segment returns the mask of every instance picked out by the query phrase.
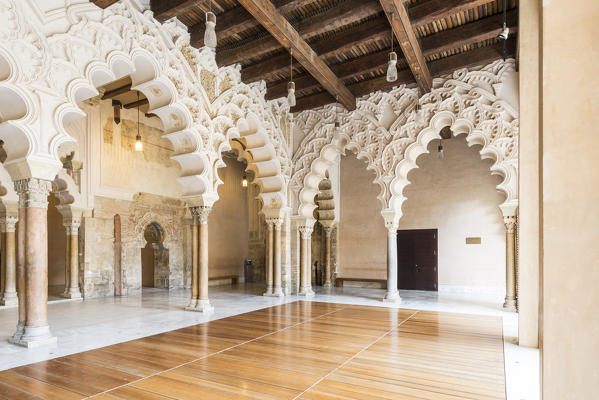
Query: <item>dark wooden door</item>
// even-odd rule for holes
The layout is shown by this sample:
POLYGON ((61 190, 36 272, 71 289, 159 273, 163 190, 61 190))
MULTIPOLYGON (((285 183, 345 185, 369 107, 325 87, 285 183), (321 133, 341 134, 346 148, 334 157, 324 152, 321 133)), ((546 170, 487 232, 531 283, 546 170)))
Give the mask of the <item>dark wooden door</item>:
POLYGON ((399 230, 397 235, 398 257, 398 289, 438 291, 438 276, 437 229, 421 230, 399 230))

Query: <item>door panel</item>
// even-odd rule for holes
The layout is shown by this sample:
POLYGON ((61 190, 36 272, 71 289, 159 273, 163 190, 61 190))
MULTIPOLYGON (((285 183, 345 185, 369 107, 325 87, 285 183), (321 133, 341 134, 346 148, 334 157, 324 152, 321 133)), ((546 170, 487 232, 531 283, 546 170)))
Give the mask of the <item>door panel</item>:
POLYGON ((425 230, 399 230, 397 235, 398 257, 398 289, 438 291, 438 262, 437 246, 438 240, 437 233, 437 229, 429 229, 425 230))

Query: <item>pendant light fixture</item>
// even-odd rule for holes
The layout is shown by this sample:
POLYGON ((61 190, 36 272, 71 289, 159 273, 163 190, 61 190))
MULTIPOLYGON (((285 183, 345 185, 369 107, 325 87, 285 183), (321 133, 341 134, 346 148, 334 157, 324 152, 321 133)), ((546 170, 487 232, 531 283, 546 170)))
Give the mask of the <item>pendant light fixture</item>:
POLYGON ((143 150, 143 145, 141 136, 140 131, 140 114, 139 95, 139 91, 137 94, 138 103, 137 110, 137 132, 135 144, 135 151, 138 152, 142 152, 143 150))
POLYGON ((453 133, 450 126, 446 126, 441 129, 441 130, 439 134, 440 138, 439 140, 438 151, 438 158, 443 161, 444 157, 443 140, 445 139, 449 139, 452 137, 453 133))
POLYGON ((335 129, 335 133, 338 133, 339 131, 340 124, 338 112, 339 106, 339 102, 338 95, 336 95, 335 114, 335 121, 334 125, 335 129))
POLYGON ((212 11, 212 0, 209 0, 209 7, 210 7, 209 11, 205 13, 206 23, 204 37, 204 45, 213 49, 217 48, 217 39, 215 31, 216 20, 216 16, 212 11))
POLYGON ((244 171, 242 178, 242 187, 246 187, 248 186, 248 182, 246 173, 244 171))
MULTIPOLYGON (((393 34, 393 29, 391 29, 391 51, 389 54, 389 59, 386 77, 387 82, 394 82, 398 79, 397 68, 397 54, 393 50, 394 37, 393 34)), ((393 20, 393 14, 391 14, 391 20, 393 20)))
POLYGON ((439 160, 443 160, 444 158, 444 151, 442 142, 443 138, 439 139, 438 152, 438 158, 439 160))
POLYGON ((498 34, 497 39, 502 41, 503 43, 503 59, 505 62, 505 60, 507 56, 507 41, 509 37, 509 33, 510 29, 507 26, 507 0, 503 0, 503 26, 502 31, 498 34))
POLYGON ((287 85, 288 93, 287 99, 290 107, 294 107, 296 105, 295 88, 295 84, 293 81, 293 61, 292 48, 289 49, 290 57, 290 80, 287 85))

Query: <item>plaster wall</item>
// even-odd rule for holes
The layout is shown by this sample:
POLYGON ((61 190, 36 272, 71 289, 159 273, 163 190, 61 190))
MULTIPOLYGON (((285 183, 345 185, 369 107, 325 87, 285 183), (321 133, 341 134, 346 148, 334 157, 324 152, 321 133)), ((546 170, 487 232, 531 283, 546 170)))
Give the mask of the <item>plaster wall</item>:
POLYGON ((248 219, 247 188, 242 187, 241 183, 244 169, 244 164, 231 157, 225 157, 226 167, 218 169, 219 176, 224 183, 218 187, 219 200, 214 205, 209 218, 209 276, 214 277, 226 275, 239 275, 240 279, 244 279, 244 262, 248 255, 248 242, 249 238, 248 231, 249 226, 248 219))
POLYGON ((500 295, 505 295, 505 229, 499 205, 504 201, 504 195, 495 189, 501 178, 490 174, 491 160, 481 160, 478 146, 468 147, 464 135, 442 141, 445 155, 443 161, 438 158, 438 140, 432 141, 428 147, 429 153, 422 154, 417 160, 418 168, 411 171, 408 176, 411 184, 406 187, 404 194, 407 198, 402 207, 403 214, 398 229, 438 229, 438 279, 440 291, 489 293, 500 295), (466 244, 466 237, 481 237, 481 244, 466 244))
POLYGON ((596 398, 599 385, 599 319, 596 314, 599 307, 599 170, 598 165, 599 143, 599 103, 597 93, 599 85, 599 45, 598 41, 599 33, 599 1, 543 1, 541 14, 542 100, 541 108, 542 188, 541 233, 542 237, 541 306, 541 359, 542 395, 545 400, 564 399, 579 400, 596 398))
POLYGON ((379 187, 372 183, 374 179, 373 172, 366 170, 366 164, 351 153, 340 159, 340 217, 338 229, 339 233, 339 257, 337 275, 344 278, 363 278, 386 279, 387 233, 383 219, 380 213, 380 203, 377 198, 379 187))
POLYGON ((162 137, 162 126, 159 118, 146 118, 142 111, 140 117, 143 152, 135 152, 135 137, 137 133, 137 109, 121 109, 121 124, 115 124, 113 117, 113 110, 109 101, 102 101, 99 106, 102 133, 101 156, 101 181, 103 185, 134 192, 142 192, 176 198, 181 197, 181 189, 177 179, 180 175, 180 169, 177 163, 169 158, 173 155, 172 143, 162 137))
POLYGON ((540 176, 539 147, 539 85, 540 81, 539 70, 539 21, 540 13, 538 2, 522 0, 519 4, 519 51, 527 62, 521 62, 519 68, 520 80, 519 84, 520 96, 519 175, 518 233, 519 242, 518 255, 518 301, 519 321, 518 325, 520 345, 538 347, 539 289, 539 223, 540 176))

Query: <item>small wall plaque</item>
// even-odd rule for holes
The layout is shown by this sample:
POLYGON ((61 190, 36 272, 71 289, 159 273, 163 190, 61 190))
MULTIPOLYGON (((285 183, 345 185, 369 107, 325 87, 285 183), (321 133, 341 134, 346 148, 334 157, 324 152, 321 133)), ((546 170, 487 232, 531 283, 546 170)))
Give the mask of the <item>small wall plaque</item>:
POLYGON ((466 237, 466 244, 481 244, 481 237, 466 237))

